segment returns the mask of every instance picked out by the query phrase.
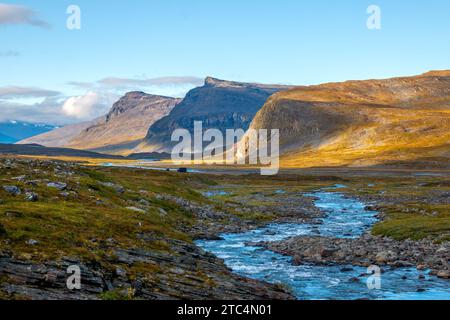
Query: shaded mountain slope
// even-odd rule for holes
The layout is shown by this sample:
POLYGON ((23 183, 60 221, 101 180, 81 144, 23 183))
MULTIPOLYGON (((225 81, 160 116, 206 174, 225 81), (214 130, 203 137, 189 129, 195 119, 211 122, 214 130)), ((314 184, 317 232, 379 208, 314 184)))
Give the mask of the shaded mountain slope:
POLYGON ((204 86, 191 90, 186 96, 184 100, 175 107, 169 115, 154 123, 150 128, 144 143, 143 143, 134 151, 139 152, 146 152, 159 151, 170 152, 174 144, 171 141, 172 132, 176 129, 182 128, 193 132, 194 121, 203 121, 203 129, 215 128, 224 132, 227 129, 234 129, 241 128, 245 130, 247 129, 257 111, 263 106, 269 96, 276 92, 290 88, 286 86, 243 83, 220 80, 208 77, 206 78, 204 86))

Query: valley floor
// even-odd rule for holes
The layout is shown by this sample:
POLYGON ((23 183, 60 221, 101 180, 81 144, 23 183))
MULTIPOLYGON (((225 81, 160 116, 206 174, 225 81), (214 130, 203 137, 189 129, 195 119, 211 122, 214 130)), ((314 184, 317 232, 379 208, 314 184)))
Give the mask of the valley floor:
POLYGON ((449 278, 450 204, 450 177, 444 172, 401 172, 385 170, 385 175, 367 171, 315 169, 284 173, 274 177, 263 177, 251 171, 227 174, 219 169, 210 174, 168 172, 135 168, 108 167, 56 160, 5 157, 0 160, 0 298, 5 299, 288 299, 294 298, 289 287, 250 279, 234 274, 220 259, 196 246, 195 240, 218 239, 222 233, 239 233, 275 222, 315 223, 325 214, 314 205, 310 192, 337 184, 346 184, 342 191, 348 196, 358 198, 380 212, 380 220, 364 238, 353 243, 323 242, 320 237, 298 241, 290 239, 289 251, 286 244, 271 245, 270 249, 297 257, 297 262, 319 264, 329 263, 342 264, 341 255, 322 255, 329 244, 343 251, 358 247, 360 255, 349 256, 352 263, 364 265, 375 262, 392 266, 407 264, 425 269, 442 278, 449 278), (81 267, 81 290, 70 290, 66 288, 67 268, 74 265, 81 267), (396 256, 388 254, 383 260, 380 254, 396 250, 396 256), (305 248, 313 248, 314 254, 304 256, 305 248))

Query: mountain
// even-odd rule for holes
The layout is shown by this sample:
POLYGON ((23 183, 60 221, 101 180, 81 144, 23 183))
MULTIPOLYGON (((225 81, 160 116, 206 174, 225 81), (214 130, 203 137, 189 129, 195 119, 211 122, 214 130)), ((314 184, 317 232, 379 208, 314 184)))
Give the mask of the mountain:
POLYGON ((193 132, 194 121, 203 121, 203 129, 215 128, 220 129, 223 133, 227 129, 234 129, 241 128, 245 130, 247 129, 254 116, 271 95, 279 91, 289 89, 290 87, 278 85, 268 85, 247 83, 243 83, 221 80, 208 77, 205 81, 204 86, 193 89, 186 96, 167 116, 154 123, 150 128, 144 142, 139 145, 135 150, 137 152, 170 152, 174 144, 171 140, 172 133, 175 129, 182 128, 193 132))
POLYGON ((286 167, 341 166, 355 166, 419 162, 429 165, 436 163, 447 163, 450 156, 450 71, 433 71, 417 76, 379 80, 354 81, 299 87, 273 95, 255 117, 250 128, 280 129, 280 144, 283 155, 281 164, 286 167))
POLYGON ((91 127, 104 120, 105 116, 94 120, 66 126, 55 129, 49 132, 28 138, 18 142, 18 144, 36 144, 48 147, 62 147, 69 144, 72 139, 78 135, 83 131, 91 127))
POLYGON ((148 94, 141 92, 129 92, 112 106, 112 108, 108 114, 95 120, 75 125, 67 126, 46 134, 19 142, 25 144, 35 143, 46 146, 55 147, 65 147, 75 149, 88 150, 112 154, 118 154, 129 153, 128 151, 132 149, 146 136, 148 129, 155 121, 168 114, 172 109, 181 100, 174 98, 148 94))
POLYGON ((5 155, 16 155, 37 156, 60 157, 92 158, 101 159, 113 159, 124 160, 125 158, 121 156, 107 155, 83 150, 79 150, 66 148, 54 148, 46 147, 36 144, 0 144, 0 154, 5 155))
POLYGON ((37 124, 25 122, 15 121, 9 121, 0 123, 0 143, 15 143, 20 140, 40 134, 53 130, 55 126, 44 124, 37 124))
POLYGON ((10 137, 0 133, 0 143, 7 144, 11 144, 16 142, 16 139, 10 137))

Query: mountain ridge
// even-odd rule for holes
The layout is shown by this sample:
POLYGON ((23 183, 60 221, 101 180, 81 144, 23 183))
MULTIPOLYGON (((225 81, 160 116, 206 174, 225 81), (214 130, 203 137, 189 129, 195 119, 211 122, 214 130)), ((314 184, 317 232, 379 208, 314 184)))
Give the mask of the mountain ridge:
POLYGON ((176 98, 148 94, 138 91, 133 91, 127 93, 117 101, 106 115, 90 121, 64 127, 58 129, 46 134, 33 137, 19 142, 21 144, 28 144, 37 143, 49 147, 64 147, 73 149, 86 150, 98 152, 106 152, 112 154, 124 154, 131 153, 131 151, 140 140, 145 137, 148 129, 156 120, 169 113, 172 108, 181 100, 176 98))
POLYGON ((254 83, 245 83, 216 79, 218 78, 207 77, 204 82, 204 86, 195 88, 188 92, 185 98, 166 116, 155 122, 150 128, 144 141, 133 152, 170 152, 175 143, 171 141, 171 134, 176 129, 188 129, 192 134, 193 130, 194 121, 201 121, 205 130, 211 128, 218 129, 223 132, 227 129, 247 129, 255 114, 272 94, 293 87, 289 86, 260 84, 254 83))
POLYGON ((434 159, 450 156, 450 70, 428 72, 417 76, 374 80, 363 80, 329 83, 312 86, 303 86, 274 94, 257 114, 250 125, 251 129, 280 129, 280 143, 282 154, 282 165, 288 167, 335 166, 352 166, 375 165, 396 161, 414 161, 425 158, 434 159))

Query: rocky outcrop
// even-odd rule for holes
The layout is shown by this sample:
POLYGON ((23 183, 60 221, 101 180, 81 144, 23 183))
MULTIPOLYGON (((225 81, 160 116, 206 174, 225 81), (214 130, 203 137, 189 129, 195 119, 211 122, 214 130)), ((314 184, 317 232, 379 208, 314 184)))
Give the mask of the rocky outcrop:
POLYGON ((115 249, 108 262, 116 268, 105 268, 100 265, 86 263, 76 259, 67 259, 58 262, 36 263, 16 259, 7 254, 0 254, 0 273, 3 281, 0 281, 0 291, 14 298, 23 298, 35 300, 87 300, 100 299, 109 293, 114 293, 116 298, 144 299, 148 300, 177 299, 203 300, 208 299, 226 300, 231 299, 249 300, 260 299, 292 299, 292 296, 281 287, 241 277, 232 273, 220 259, 199 249, 194 245, 179 241, 172 241, 171 246, 176 254, 138 249, 115 249), (81 272, 81 288, 72 290, 67 288, 67 281, 71 273, 66 272, 70 266, 79 267, 81 272), (147 268, 140 274, 128 274, 126 270, 137 263, 147 268))
POLYGON ((191 90, 186 96, 182 102, 175 107, 169 115, 161 119, 151 126, 144 142, 136 149, 138 152, 145 151, 149 151, 170 152, 174 144, 171 140, 172 132, 176 129, 186 129, 193 133, 194 121, 202 121, 204 130, 211 128, 218 129, 224 132, 227 129, 247 129, 254 116, 264 104, 269 96, 275 93, 290 88, 286 86, 244 83, 225 81, 209 77, 205 79, 204 86, 191 90))
POLYGON ((421 270, 426 269, 432 269, 431 274, 448 279, 450 278, 450 268, 449 264, 450 256, 450 245, 448 242, 440 244, 436 244, 428 240, 415 241, 411 240, 397 241, 393 239, 373 236, 368 233, 362 237, 357 239, 343 239, 319 237, 295 237, 280 242, 262 243, 257 244, 271 250, 286 255, 292 256, 295 264, 307 264, 309 263, 323 265, 335 264, 342 265, 354 265, 367 267, 373 265, 396 267, 416 267, 421 270))

